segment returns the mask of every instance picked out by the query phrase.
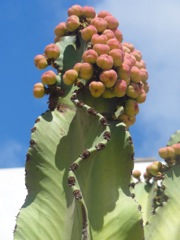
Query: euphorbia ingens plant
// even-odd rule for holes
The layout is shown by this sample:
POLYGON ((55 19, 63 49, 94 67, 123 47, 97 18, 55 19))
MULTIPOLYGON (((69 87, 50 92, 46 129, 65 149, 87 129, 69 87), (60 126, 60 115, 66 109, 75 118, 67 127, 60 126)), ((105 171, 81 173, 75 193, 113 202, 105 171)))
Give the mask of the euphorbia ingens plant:
MULTIPOLYGON (((54 42, 45 47, 44 53, 37 55, 34 59, 35 66, 39 69, 52 68, 44 72, 41 77, 41 83, 34 84, 33 95, 38 98, 49 95, 49 110, 37 118, 31 134, 30 146, 26 158, 26 183, 28 195, 18 217, 14 235, 16 240, 27 239, 59 240, 63 239, 70 240, 110 240, 143 240, 145 236, 143 217, 131 187, 133 175, 140 183, 140 175, 139 171, 133 171, 134 159, 133 143, 128 128, 135 123, 136 116, 139 112, 139 104, 144 102, 149 88, 147 80, 148 76, 145 63, 139 50, 135 49, 134 45, 123 41, 122 32, 118 29, 119 21, 107 11, 101 11, 97 15, 93 7, 75 5, 68 9, 68 17, 66 21, 58 24, 54 29, 55 37, 54 42)), ((154 163, 148 171, 148 181, 154 177, 162 177, 160 164, 154 163)))

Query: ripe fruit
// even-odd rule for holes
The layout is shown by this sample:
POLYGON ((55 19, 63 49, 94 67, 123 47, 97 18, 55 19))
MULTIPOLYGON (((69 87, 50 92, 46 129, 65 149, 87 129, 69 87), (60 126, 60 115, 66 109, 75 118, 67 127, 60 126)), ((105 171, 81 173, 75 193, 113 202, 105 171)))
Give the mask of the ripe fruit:
POLYGON ((81 31, 81 36, 84 41, 90 41, 93 35, 97 33, 97 30, 95 26, 91 25, 90 25, 86 27, 81 31))
POLYGON ((89 89, 91 93, 92 96, 95 97, 100 97, 103 93, 105 91, 105 87, 103 83, 98 81, 92 81, 89 85, 89 89))
POLYGON ((111 38, 113 39, 109 39, 107 42, 107 43, 111 50, 114 49, 122 49, 121 43, 115 38, 111 38))
POLYGON ((89 63, 81 63, 79 71, 79 77, 85 80, 90 80, 92 78, 93 74, 93 65, 89 63))
POLYGON ((101 33, 102 32, 107 28, 108 24, 106 20, 102 18, 98 17, 95 18, 91 20, 91 25, 95 26, 98 32, 101 33))
POLYGON ((110 56, 106 54, 104 54, 100 55, 97 59, 96 64, 101 68, 104 70, 108 70, 112 68, 113 66, 113 58, 110 56))
POLYGON ((119 24, 118 20, 114 17, 111 15, 109 15, 104 18, 107 22, 108 24, 108 29, 114 30, 118 28, 119 24))
POLYGON ((95 18, 96 14, 96 13, 93 7, 88 6, 84 6, 82 9, 82 15, 87 18, 95 18))
POLYGON ((91 41, 93 45, 98 44, 106 44, 108 39, 105 35, 101 34, 102 35, 96 34, 94 34, 91 39, 91 41))
POLYGON ((66 22, 66 27, 68 31, 72 32, 76 30, 80 25, 79 17, 75 15, 71 15, 70 18, 69 16, 66 22))
POLYGON ((47 59, 43 56, 45 55, 39 55, 41 54, 37 55, 36 55, 34 59, 34 63, 37 68, 41 70, 46 68, 48 66, 47 59))
POLYGON ((102 71, 100 75, 99 76, 100 79, 104 84, 106 88, 110 88, 113 87, 117 79, 117 75, 116 71, 115 71, 112 69, 108 70, 106 70, 102 71))
POLYGON ((54 32, 56 36, 56 37, 60 37, 64 36, 67 31, 66 24, 65 22, 62 22, 60 23, 55 27, 54 32))
POLYGON ((45 55, 48 59, 57 59, 59 57, 60 53, 60 52, 59 48, 56 44, 52 43, 46 46, 44 51, 45 55))
POLYGON ((110 49, 110 47, 106 44, 95 44, 93 47, 93 48, 97 53, 98 55, 107 54, 109 53, 110 49))
POLYGON ((126 94, 127 84, 125 80, 117 80, 113 89, 113 93, 114 93, 116 97, 122 97, 126 94))
POLYGON ((38 98, 42 98, 45 94, 45 92, 44 85, 41 83, 37 83, 34 85, 33 92, 34 97, 38 98))
POLYGON ((51 70, 44 72, 41 77, 41 80, 44 85, 48 84, 46 85, 52 85, 56 83, 57 79, 57 75, 51 70))
POLYGON ((109 53, 109 54, 113 59, 113 65, 116 67, 121 66, 123 61, 124 54, 122 50, 118 49, 112 49, 109 53))
POLYGON ((63 80, 66 85, 71 85, 77 80, 78 76, 78 75, 77 71, 73 69, 70 69, 66 71, 63 76, 63 80))
POLYGON ((82 14, 82 6, 78 5, 74 5, 68 9, 68 16, 74 15, 78 16, 81 16, 82 14))
POLYGON ((82 58, 83 62, 91 63, 91 64, 95 63, 98 57, 98 55, 96 51, 92 49, 88 49, 90 50, 87 50, 83 53, 82 58))

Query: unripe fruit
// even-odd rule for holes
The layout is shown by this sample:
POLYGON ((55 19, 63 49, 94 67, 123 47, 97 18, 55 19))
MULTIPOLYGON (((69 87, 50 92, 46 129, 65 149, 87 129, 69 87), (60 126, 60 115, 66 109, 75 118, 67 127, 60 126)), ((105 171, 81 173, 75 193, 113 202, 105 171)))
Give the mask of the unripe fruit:
POLYGON ((122 45, 127 47, 131 52, 134 51, 134 45, 128 42, 123 42, 122 45))
POLYGON ((117 70, 118 74, 118 78, 121 79, 125 80, 127 82, 127 86, 129 84, 130 80, 130 67, 127 65, 123 63, 122 64, 120 67, 119 66, 117 70))
POLYGON ((142 82, 145 82, 148 78, 148 73, 146 69, 145 68, 141 68, 140 70, 140 74, 141 76, 142 82))
POLYGON ((135 82, 138 83, 142 81, 142 76, 140 70, 140 69, 135 66, 133 66, 130 71, 130 79, 135 82))
POLYGON ((82 9, 82 13, 84 13, 82 15, 87 18, 95 18, 96 14, 96 13, 93 7, 88 6, 84 6, 82 9))
POLYGON ((173 147, 175 156, 179 156, 180 154, 180 143, 175 143, 177 144, 173 144, 172 147, 173 147))
POLYGON ((65 22, 62 22, 60 23, 55 27, 54 32, 56 36, 60 38, 60 37, 64 36, 67 31, 66 24, 65 22))
POLYGON ((140 84, 136 83, 131 81, 131 82, 128 86, 127 88, 126 95, 132 98, 136 98, 140 95, 142 90, 141 89, 140 84))
POLYGON ((73 31, 77 30, 80 25, 79 17, 75 15, 71 15, 70 18, 69 16, 66 22, 66 27, 69 32, 73 32, 73 31))
POLYGON ((125 46, 122 45, 122 48, 125 53, 129 53, 130 55, 131 52, 129 48, 125 46))
POLYGON ((144 89, 141 89, 141 93, 140 94, 136 99, 137 103, 142 103, 146 101, 146 93, 144 89))
POLYGON ((77 80, 78 76, 78 75, 77 71, 73 69, 70 69, 66 71, 63 76, 63 80, 66 85, 71 85, 77 80))
POLYGON ((132 174, 134 178, 139 179, 141 175, 141 172, 138 170, 133 170, 132 174))
POLYGON ((45 95, 45 91, 44 86, 42 83, 36 83, 34 86, 33 90, 33 94, 35 98, 41 98, 45 95))
POLYGON ((150 174, 154 176, 156 176, 159 171, 158 166, 155 164, 153 163, 149 165, 146 169, 147 174, 149 175, 150 174))
POLYGON ((115 35, 113 31, 109 29, 105 29, 102 34, 103 35, 105 35, 106 36, 108 40, 112 38, 115 38, 115 35))
POLYGON ((78 5, 74 5, 68 9, 68 16, 74 15, 78 16, 78 17, 82 15, 82 6, 78 5))
POLYGON ((153 164, 157 165, 158 169, 158 171, 161 171, 162 170, 162 166, 163 166, 161 162, 157 161, 153 162, 153 164))
POLYGON ((127 53, 125 53, 124 58, 124 63, 130 66, 131 69, 134 65, 135 65, 136 61, 135 57, 131 54, 127 53))
POLYGON ((88 63, 82 63, 79 70, 79 77, 85 80, 90 80, 92 78, 93 74, 93 68, 92 64, 88 63))
POLYGON ((122 32, 118 29, 114 30, 113 31, 115 36, 117 40, 121 43, 123 40, 123 36, 122 32))
MULTIPOLYGON (((141 59, 140 61, 136 61, 135 66, 136 66, 140 69, 144 68, 145 69, 146 69, 146 65, 144 61, 144 60, 141 59)), ((133 54, 133 56, 134 56, 134 55, 133 54)))
POLYGON ((41 54, 37 55, 36 55, 34 59, 34 63, 37 68, 41 70, 46 68, 48 65, 46 58, 45 59, 44 55, 39 55, 41 54))
POLYGON ((96 61, 98 57, 98 55, 96 51, 92 49, 88 49, 90 50, 87 50, 83 53, 82 58, 83 62, 91 63, 92 64, 96 63, 96 61))
POLYGON ((132 51, 132 53, 135 57, 137 61, 140 61, 142 59, 142 55, 140 51, 136 49, 132 51))
POLYGON ((136 119, 136 117, 134 116, 130 116, 126 114, 121 114, 118 118, 119 121, 125 123, 127 128, 128 128, 135 123, 136 119))
POLYGON ((95 97, 100 97, 104 92, 105 91, 105 87, 103 83, 98 81, 92 81, 89 85, 89 89, 91 93, 92 96, 95 97))
POLYGON ((108 15, 112 16, 112 14, 107 11, 100 11, 97 15, 97 17, 104 18, 107 16, 110 16, 108 15))
POLYGON ((86 27, 81 31, 82 40, 83 39, 85 41, 90 41, 93 35, 97 33, 97 30, 95 26, 91 25, 90 25, 86 27))
POLYGON ((91 20, 91 24, 96 27, 97 31, 100 33, 104 31, 107 27, 108 25, 107 21, 102 18, 97 17, 91 20))
POLYGON ((115 38, 111 38, 113 39, 109 39, 107 42, 107 43, 111 50, 114 49, 122 49, 121 43, 115 38))
POLYGON ((109 15, 104 18, 107 22, 108 24, 108 29, 114 30, 118 28, 119 24, 118 20, 113 16, 111 15, 109 15))
POLYGON ((110 56, 106 54, 102 54, 104 55, 100 55, 97 60, 96 62, 97 66, 104 70, 108 70, 112 68, 113 66, 113 58, 110 56))
POLYGON ((93 47, 93 48, 97 53, 98 55, 107 54, 109 53, 110 49, 110 47, 108 45, 104 44, 95 44, 93 47))
POLYGON ((124 56, 124 52, 122 50, 118 49, 112 49, 109 53, 109 54, 113 59, 113 65, 116 67, 121 66, 123 61, 124 56))
POLYGON ((41 80, 44 85, 48 84, 46 85, 52 85, 56 83, 57 79, 57 75, 51 70, 44 72, 41 77, 41 80))
POLYGON ((60 52, 59 48, 56 44, 52 43, 46 46, 44 51, 45 55, 48 59, 55 59, 55 60, 59 57, 60 53, 60 52))
POLYGON ((101 34, 102 35, 96 34, 94 34, 91 39, 91 41, 93 45, 98 44, 106 44, 108 39, 107 38, 105 35, 101 34))
POLYGON ((111 70, 108 70, 102 71, 100 75, 99 76, 100 79, 104 84, 106 88, 110 88, 113 87, 117 79, 117 75, 116 70, 115 72, 112 68, 111 70))
POLYGON ((108 88, 106 89, 105 89, 104 93, 101 95, 105 98, 111 98, 116 97, 113 91, 111 91, 113 90, 108 88))
POLYGON ((124 113, 130 116, 134 116, 134 115, 138 114, 139 110, 139 108, 138 104, 135 100, 129 99, 128 99, 125 104, 124 109, 124 113))
POLYGON ((114 93, 116 97, 122 97, 126 94, 127 84, 125 80, 117 80, 113 89, 113 93, 114 93))
POLYGON ((170 146, 168 146, 166 147, 160 148, 158 152, 160 157, 164 159, 173 158, 174 156, 174 148, 170 146))

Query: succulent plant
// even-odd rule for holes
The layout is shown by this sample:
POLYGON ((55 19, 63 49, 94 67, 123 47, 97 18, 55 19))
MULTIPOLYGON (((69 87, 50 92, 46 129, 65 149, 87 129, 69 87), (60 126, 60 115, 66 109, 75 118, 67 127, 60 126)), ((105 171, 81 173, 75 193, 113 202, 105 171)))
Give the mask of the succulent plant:
MULTIPOLYGON (((17 218, 14 234, 14 240, 33 240, 37 239, 50 240, 88 240, 92 239, 97 240, 131 240, 156 239, 145 237, 150 235, 151 229, 143 224, 150 216, 149 193, 142 190, 145 185, 141 182, 139 172, 133 171, 134 163, 134 151, 133 142, 129 132, 129 127, 135 123, 136 116, 139 112, 139 104, 145 101, 148 90, 148 74, 141 53, 131 43, 123 42, 123 35, 118 28, 119 24, 116 18, 106 11, 102 11, 96 15, 94 7, 75 5, 68 9, 68 17, 66 21, 58 24, 54 29, 55 37, 54 42, 46 46, 43 54, 38 54, 34 59, 35 66, 39 69, 52 68, 41 75, 41 83, 35 83, 33 91, 34 96, 39 98, 49 94, 48 110, 36 119, 31 135, 30 145, 26 157, 26 185, 28 194, 17 218), (147 206, 148 210, 142 214, 138 204, 147 206), (133 175, 138 183, 133 183, 133 175), (134 192, 138 198, 134 199, 134 192)), ((146 186, 151 195, 155 198, 155 194, 151 189, 157 186, 157 181, 167 175, 175 168, 176 162, 172 159, 167 161, 169 168, 162 167, 155 162, 153 166, 155 170, 148 171, 146 179, 146 186)), ((179 153, 178 146, 174 143, 174 152, 179 153)), ((164 191, 160 199, 166 199, 164 191)), ((162 189, 162 185, 158 189, 158 194, 162 189)), ((156 202, 155 210, 159 207, 156 202)))

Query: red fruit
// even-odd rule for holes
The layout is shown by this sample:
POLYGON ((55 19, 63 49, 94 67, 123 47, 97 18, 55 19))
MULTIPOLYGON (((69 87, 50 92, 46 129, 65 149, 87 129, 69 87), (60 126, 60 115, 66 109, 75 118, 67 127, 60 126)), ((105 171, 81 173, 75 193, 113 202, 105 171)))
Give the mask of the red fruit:
POLYGON ((104 84, 106 88, 110 88, 113 87, 117 79, 117 75, 116 70, 115 72, 112 68, 111 70, 108 70, 102 71, 100 75, 99 76, 100 79, 104 84))
POLYGON ((118 29, 114 30, 113 31, 115 36, 117 40, 121 43, 123 40, 123 36, 122 32, 118 29))
POLYGON ((110 49, 110 47, 108 45, 104 44, 95 44, 93 47, 93 48, 97 53, 98 55, 107 54, 109 53, 110 49))
POLYGON ((83 53, 82 58, 83 62, 91 63, 92 64, 96 63, 96 61, 98 57, 98 55, 96 51, 92 49, 88 49, 90 50, 87 50, 83 53))
POLYGON ((129 116, 133 116, 137 114, 138 114, 139 110, 139 108, 138 104, 135 100, 129 99, 128 99, 125 104, 124 109, 124 113, 128 115, 129 116))
POLYGON ((111 38, 113 39, 109 39, 107 42, 107 43, 111 50, 114 49, 122 49, 121 43, 115 38, 111 38))
POLYGON ((75 15, 71 15, 70 18, 69 16, 66 22, 66 27, 69 32, 73 32, 73 31, 77 30, 80 25, 79 17, 75 15))
POLYGON ((78 17, 82 15, 82 6, 78 5, 74 5, 68 9, 68 16, 74 15, 78 16, 78 17))
POLYGON ((77 80, 78 76, 78 75, 77 71, 73 69, 70 69, 66 71, 63 76, 63 80, 66 85, 71 85, 77 80))
POLYGON ((125 80, 117 80, 113 89, 113 93, 114 93, 116 97, 122 97, 126 94, 127 84, 125 80))
POLYGON ((38 98, 42 98, 45 94, 45 92, 44 85, 41 83, 37 83, 34 85, 33 92, 34 97, 38 98))
POLYGON ((119 24, 118 20, 114 17, 111 15, 109 15, 104 18, 107 22, 108 24, 108 29, 114 30, 118 28, 119 24))
POLYGON ((96 14, 95 9, 92 7, 88 6, 84 6, 82 9, 82 13, 84 13, 82 15, 87 18, 95 18, 96 14))
POLYGON ((36 55, 34 59, 34 63, 37 68, 41 70, 41 69, 45 69, 48 65, 47 60, 44 56, 45 55, 36 55))
POLYGON ((63 36, 64 36, 67 31, 66 24, 65 22, 63 22, 59 23, 55 28, 54 31, 55 35, 59 38, 63 36))
POLYGON ((108 15, 112 16, 111 13, 110 13, 107 11, 100 11, 97 15, 97 17, 104 18, 107 16, 110 16, 108 15))
POLYGON ((109 54, 113 59, 113 65, 116 67, 121 66, 123 61, 124 56, 124 52, 122 50, 118 49, 112 49, 109 53, 109 54))
POLYGON ((97 30, 100 34, 102 32, 107 28, 108 24, 106 20, 102 18, 97 17, 91 20, 91 24, 96 27, 97 30))
POLYGON ((108 40, 112 38, 115 38, 115 35, 113 31, 109 29, 105 29, 102 34, 106 36, 108 40))
POLYGON ((103 54, 98 57, 96 62, 97 66, 104 70, 108 70, 112 68, 113 66, 113 58, 110 56, 106 54, 103 54))
POLYGON ((46 85, 52 85, 56 83, 57 79, 57 75, 51 70, 44 72, 41 77, 41 80, 44 85, 48 84, 46 85))
POLYGON ((59 57, 60 53, 60 52, 59 48, 56 44, 52 43, 46 46, 44 51, 45 55, 48 59, 57 59, 59 57))
POLYGON ((97 30, 95 26, 91 25, 90 25, 86 27, 81 31, 82 40, 83 39, 85 41, 90 41, 93 35, 97 33, 97 30))
POLYGON ((98 44, 106 44, 108 39, 107 38, 105 35, 101 34, 102 35, 96 34, 94 34, 91 39, 91 41, 93 45, 98 44))
POLYGON ((103 93, 105 91, 105 87, 103 83, 98 81, 92 81, 89 85, 89 89, 91 93, 92 96, 95 97, 100 97, 103 93))
POLYGON ((93 74, 93 65, 89 63, 81 63, 81 65, 79 71, 79 77, 85 80, 90 80, 92 78, 93 74))

